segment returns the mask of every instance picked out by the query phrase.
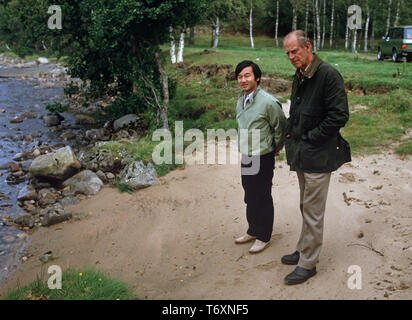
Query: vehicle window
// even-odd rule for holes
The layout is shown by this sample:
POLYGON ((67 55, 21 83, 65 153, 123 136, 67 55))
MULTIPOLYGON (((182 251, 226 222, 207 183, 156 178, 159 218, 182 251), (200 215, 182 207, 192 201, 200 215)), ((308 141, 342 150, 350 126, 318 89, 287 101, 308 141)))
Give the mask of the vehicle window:
POLYGON ((395 39, 401 39, 403 38, 403 34, 402 29, 395 29, 393 37, 395 39))
POLYGON ((412 39, 412 28, 408 29, 405 29, 405 38, 408 39, 412 39))
POLYGON ((390 29, 388 35, 389 38, 393 38, 394 29, 390 29))

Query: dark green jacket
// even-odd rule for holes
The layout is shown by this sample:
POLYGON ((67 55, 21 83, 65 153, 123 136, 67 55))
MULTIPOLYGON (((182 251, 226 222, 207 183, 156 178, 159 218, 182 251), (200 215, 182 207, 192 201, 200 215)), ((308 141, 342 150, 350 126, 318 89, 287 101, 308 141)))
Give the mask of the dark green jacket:
POLYGON ((344 86, 343 78, 338 71, 329 64, 323 61, 315 54, 314 58, 308 69, 302 74, 297 69, 292 87, 290 114, 288 122, 285 145, 287 161, 292 171, 299 170, 310 173, 322 173, 334 171, 344 163, 351 160, 349 144, 340 136, 339 131, 346 123, 349 118, 347 95, 344 86))

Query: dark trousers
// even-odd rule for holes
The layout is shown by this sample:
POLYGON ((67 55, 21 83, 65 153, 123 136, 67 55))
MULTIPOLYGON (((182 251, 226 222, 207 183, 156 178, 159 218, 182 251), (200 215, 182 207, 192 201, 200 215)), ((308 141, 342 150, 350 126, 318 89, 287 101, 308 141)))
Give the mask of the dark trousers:
MULTIPOLYGON (((246 215, 249 226, 247 233, 252 236, 254 236, 259 240, 266 242, 270 240, 273 229, 274 213, 273 199, 271 194, 272 186, 272 182, 274 171, 274 152, 258 157, 260 158, 260 168, 257 174, 253 175, 246 175, 242 174, 242 185, 245 192, 244 200, 246 204, 246 215)), ((242 167, 247 167, 247 166, 242 163, 242 167)))

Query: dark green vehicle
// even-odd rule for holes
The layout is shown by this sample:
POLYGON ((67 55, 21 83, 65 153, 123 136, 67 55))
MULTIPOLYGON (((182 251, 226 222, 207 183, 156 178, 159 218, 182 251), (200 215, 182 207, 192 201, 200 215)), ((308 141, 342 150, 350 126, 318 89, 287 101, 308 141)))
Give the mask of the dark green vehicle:
POLYGON ((378 47, 378 51, 377 56, 378 60, 382 60, 386 57, 391 57, 393 62, 402 61, 404 57, 410 62, 412 59, 412 26, 398 26, 390 28, 388 34, 379 41, 378 47))

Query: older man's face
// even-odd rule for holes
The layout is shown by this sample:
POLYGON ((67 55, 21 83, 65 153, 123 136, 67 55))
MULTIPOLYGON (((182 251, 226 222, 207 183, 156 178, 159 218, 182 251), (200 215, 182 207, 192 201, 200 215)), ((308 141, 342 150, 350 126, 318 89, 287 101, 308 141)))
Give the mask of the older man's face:
POLYGON ((284 42, 284 50, 293 66, 300 69, 305 70, 310 63, 313 57, 311 45, 310 42, 307 42, 304 47, 301 46, 295 36, 292 36, 284 42))

